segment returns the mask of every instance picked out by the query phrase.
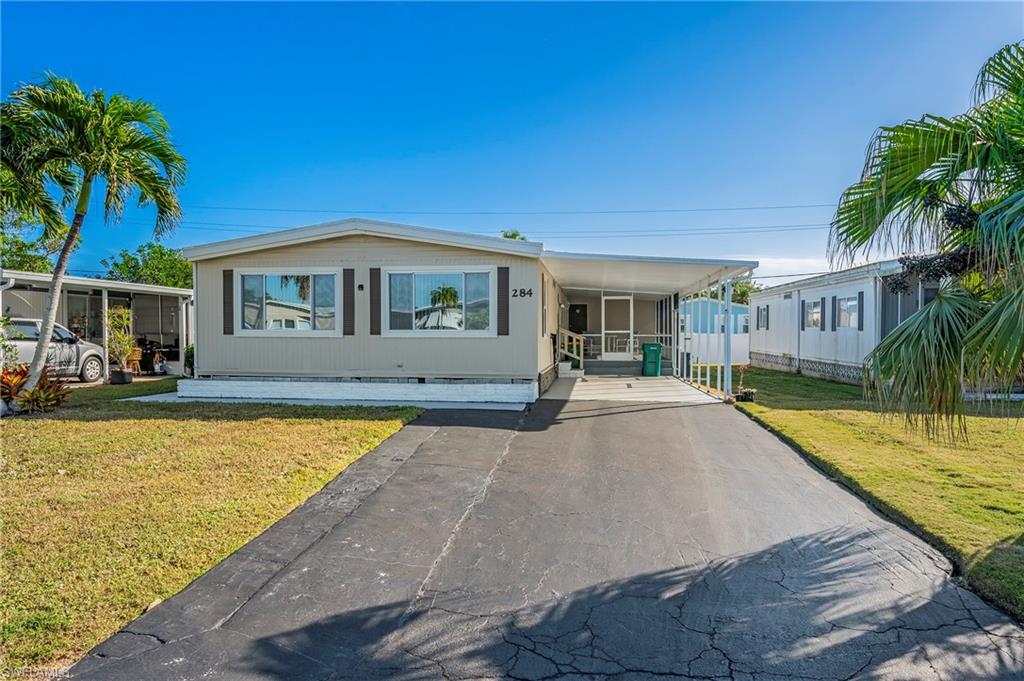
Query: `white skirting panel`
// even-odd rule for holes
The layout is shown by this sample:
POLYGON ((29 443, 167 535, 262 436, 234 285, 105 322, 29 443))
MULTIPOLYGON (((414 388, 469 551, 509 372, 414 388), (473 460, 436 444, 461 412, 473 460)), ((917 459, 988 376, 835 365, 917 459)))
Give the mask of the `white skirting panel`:
POLYGON ((183 379, 177 385, 178 396, 184 398, 227 398, 261 400, 284 399, 323 400, 342 400, 378 402, 464 402, 531 403, 538 399, 538 386, 536 382, 505 383, 470 382, 444 383, 414 383, 355 381, 248 380, 214 379, 203 380, 183 379))

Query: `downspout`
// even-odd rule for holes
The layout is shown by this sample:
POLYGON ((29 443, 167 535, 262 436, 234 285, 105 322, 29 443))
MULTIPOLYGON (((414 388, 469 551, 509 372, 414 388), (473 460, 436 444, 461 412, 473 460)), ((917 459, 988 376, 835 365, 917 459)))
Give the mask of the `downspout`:
POLYGON ((796 345, 796 373, 801 374, 801 346, 802 332, 801 330, 803 321, 802 316, 802 293, 800 289, 796 289, 796 310, 795 314, 796 326, 796 334, 797 338, 796 345))

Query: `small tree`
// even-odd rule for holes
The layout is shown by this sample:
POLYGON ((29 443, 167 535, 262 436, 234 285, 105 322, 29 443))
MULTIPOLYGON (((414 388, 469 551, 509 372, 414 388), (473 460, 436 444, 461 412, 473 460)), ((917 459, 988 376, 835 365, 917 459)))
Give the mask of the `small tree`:
POLYGON ((115 360, 122 372, 128 371, 128 358, 136 348, 136 342, 131 330, 131 313, 129 309, 121 307, 110 307, 107 312, 108 337, 107 342, 109 355, 115 360))
POLYGON ((517 229, 502 229, 501 232, 501 237, 512 240, 526 240, 526 237, 520 233, 517 229))
POLYGON ((134 252, 123 250, 115 257, 102 259, 101 263, 106 269, 106 278, 119 281, 185 288, 192 288, 192 266, 182 255, 180 251, 154 242, 149 242, 138 247, 134 252))

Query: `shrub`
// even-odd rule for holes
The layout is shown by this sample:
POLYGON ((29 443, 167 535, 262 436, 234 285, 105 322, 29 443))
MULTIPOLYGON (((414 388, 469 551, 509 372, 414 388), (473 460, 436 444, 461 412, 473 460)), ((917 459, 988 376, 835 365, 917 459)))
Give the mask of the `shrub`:
POLYGON ((185 348, 184 363, 184 367, 188 375, 194 375, 194 364, 195 348, 194 344, 190 344, 185 348))
POLYGON ((17 403, 22 410, 29 412, 47 412, 52 411, 63 404, 69 397, 71 391, 66 380, 53 377, 47 371, 42 374, 38 383, 33 389, 22 392, 17 398, 17 403))
POLYGON ((16 365, 11 367, 5 367, 0 370, 0 399, 9 402, 15 399, 28 379, 29 371, 28 365, 16 365))

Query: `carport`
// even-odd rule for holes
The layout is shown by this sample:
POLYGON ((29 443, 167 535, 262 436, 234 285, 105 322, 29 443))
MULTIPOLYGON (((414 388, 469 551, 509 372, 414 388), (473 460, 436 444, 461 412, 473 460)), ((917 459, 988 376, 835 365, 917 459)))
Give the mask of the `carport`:
MULTIPOLYGON (((194 323, 192 317, 192 290, 188 289, 65 275, 58 304, 56 321, 83 340, 107 347, 106 311, 111 307, 123 307, 131 310, 132 333, 140 344, 158 348, 167 363, 171 373, 182 374, 184 350, 194 337, 194 323)), ((0 280, 8 285, 0 297, 0 313, 7 317, 37 319, 43 318, 52 276, 48 273, 1 270, 0 280)), ((109 376, 109 361, 105 361, 104 375, 109 376)))
MULTIPOLYGON (((747 278, 758 263, 753 261, 575 253, 544 251, 541 257, 542 264, 555 283, 558 291, 559 318, 558 341, 559 359, 570 358, 577 360, 586 376, 588 366, 603 373, 635 373, 643 343, 658 342, 663 346, 663 372, 721 397, 732 393, 731 372, 722 370, 722 366, 731 366, 732 324, 732 285, 735 280, 747 278), (723 300, 722 313, 701 322, 711 322, 713 333, 693 337, 681 326, 679 311, 681 302, 699 299, 723 300), (688 358, 697 353, 706 357, 713 346, 724 361, 716 366, 691 364, 688 358)), ((563 383, 558 394, 585 394, 591 391, 614 394, 601 399, 625 399, 633 388, 597 380, 594 385, 566 388, 563 383)))

